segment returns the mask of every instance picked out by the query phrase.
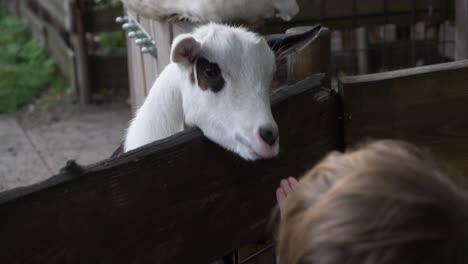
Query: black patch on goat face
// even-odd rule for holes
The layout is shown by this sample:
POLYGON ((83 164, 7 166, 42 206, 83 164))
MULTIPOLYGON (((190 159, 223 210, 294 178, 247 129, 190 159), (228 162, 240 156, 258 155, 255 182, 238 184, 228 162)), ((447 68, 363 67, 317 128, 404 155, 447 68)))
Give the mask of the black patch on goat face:
POLYGON ((210 62, 204 58, 199 58, 196 63, 196 73, 199 87, 203 90, 211 89, 214 92, 218 92, 225 86, 225 82, 218 64, 210 62))

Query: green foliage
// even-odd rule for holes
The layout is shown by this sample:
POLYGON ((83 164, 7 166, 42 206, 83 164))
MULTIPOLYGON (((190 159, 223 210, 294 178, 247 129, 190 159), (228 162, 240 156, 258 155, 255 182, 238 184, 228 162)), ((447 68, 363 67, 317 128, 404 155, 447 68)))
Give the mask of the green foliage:
POLYGON ((101 32, 97 34, 98 38, 99 38, 99 42, 103 48, 110 50, 114 48, 122 48, 126 47, 126 39, 124 31, 118 30, 120 31, 106 32, 101 32))
POLYGON ((32 100, 39 95, 43 89, 52 86, 55 91, 63 91, 64 86, 60 79, 55 73, 55 66, 53 61, 48 58, 43 46, 37 41, 31 38, 28 32, 27 26, 13 17, 8 15, 5 11, 0 9, 0 108, 0 113, 5 112, 13 112, 20 106, 32 100))

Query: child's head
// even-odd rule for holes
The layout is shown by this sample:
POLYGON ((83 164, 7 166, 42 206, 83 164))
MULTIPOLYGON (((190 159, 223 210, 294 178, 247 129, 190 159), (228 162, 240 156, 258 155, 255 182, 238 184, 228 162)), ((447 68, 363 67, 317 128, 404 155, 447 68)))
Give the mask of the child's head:
POLYGON ((430 156, 409 144, 393 141, 379 141, 344 154, 332 153, 301 179, 299 186, 289 195, 279 230, 278 252, 281 264, 307 264, 311 263, 330 264, 341 264, 432 263, 443 264, 468 263, 468 198, 460 186, 466 186, 463 178, 440 168, 430 156))

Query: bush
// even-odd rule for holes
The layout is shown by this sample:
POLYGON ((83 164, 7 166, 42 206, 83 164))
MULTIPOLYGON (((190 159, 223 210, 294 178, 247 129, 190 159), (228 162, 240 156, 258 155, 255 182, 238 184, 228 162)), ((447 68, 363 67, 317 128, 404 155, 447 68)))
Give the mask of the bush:
POLYGON ((111 50, 115 48, 125 48, 126 46, 126 40, 125 33, 122 31, 114 31, 110 32, 101 32, 97 34, 99 41, 100 45, 105 49, 107 50, 111 50))
POLYGON ((63 83, 55 72, 55 65, 53 61, 48 58, 43 46, 37 41, 31 38, 26 24, 9 15, 4 10, 0 10, 0 112, 13 112, 20 106, 31 101, 39 95, 41 91, 48 87, 53 87, 57 92, 64 89, 63 83))

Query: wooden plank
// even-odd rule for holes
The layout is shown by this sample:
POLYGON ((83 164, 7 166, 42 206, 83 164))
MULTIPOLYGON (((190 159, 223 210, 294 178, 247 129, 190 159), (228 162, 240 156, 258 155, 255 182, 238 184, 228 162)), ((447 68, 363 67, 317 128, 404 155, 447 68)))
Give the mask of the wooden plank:
POLYGON ((153 37, 156 43, 157 52, 157 56, 158 68, 160 72, 169 64, 170 60, 170 55, 171 45, 173 37, 171 28, 171 24, 166 22, 156 21, 154 23, 154 28, 155 36, 153 37))
MULTIPOLYGON (((130 93, 132 97, 132 108, 135 110, 139 108, 143 104, 145 97, 145 93, 147 86, 144 74, 144 70, 143 55, 140 50, 140 47, 135 43, 134 39, 128 39, 127 44, 129 68, 130 86, 130 93)), ((137 19, 139 18, 135 14, 130 11, 126 11, 130 14, 137 19)))
MULTIPOLYGON (((144 77, 145 81, 144 91, 144 95, 145 99, 147 95, 149 91, 154 83, 158 75, 158 70, 156 58, 149 54, 142 54, 143 72, 144 77)), ((152 24, 155 23, 148 19, 141 17, 139 22, 148 34, 152 34, 153 30, 152 29, 152 24)))
POLYGON ((76 71, 75 60, 75 55, 73 51, 68 46, 65 41, 52 25, 45 23, 46 40, 48 51, 51 56, 55 61, 62 76, 66 79, 67 83, 71 85, 73 91, 76 91, 77 85, 76 71))
POLYGON ((275 203, 275 190, 280 179, 290 175, 298 175, 306 171, 329 151, 336 148, 336 98, 327 96, 319 86, 319 80, 314 77, 273 95, 273 113, 279 125, 281 137, 280 157, 269 161, 247 162, 210 142, 196 129, 183 132, 124 155, 86 168, 70 166, 64 172, 43 183, 26 188, 15 189, 0 196, 0 233, 9 239, 0 240, 3 264, 18 263, 160 263, 184 263, 205 264, 225 254, 237 246, 264 236, 271 209, 275 203))
POLYGON ((455 18, 456 22, 455 33, 455 59, 457 60, 468 59, 468 0, 455 0, 456 4, 455 18))
POLYGON ((45 10, 52 19, 67 31, 71 31, 73 23, 73 11, 70 5, 75 1, 71 0, 37 0, 38 3, 43 10, 45 10))
POLYGON ((22 15, 22 19, 25 20, 29 27, 34 38, 41 42, 43 45, 46 41, 45 30, 45 24, 44 20, 40 18, 30 9, 28 4, 24 1, 23 0, 20 4, 21 13, 22 15))
MULTIPOLYGON (((127 37, 126 40, 128 64, 127 65, 128 69, 129 85, 130 103, 132 107, 132 109, 137 109, 137 106, 139 106, 135 89, 136 85, 138 85, 137 73, 135 71, 135 52, 134 50, 136 45, 134 42, 134 40, 127 37)), ((130 13, 130 11, 126 10, 124 11, 130 13)))
POLYGON ((396 138, 411 141, 428 147, 439 156, 468 174, 468 88, 468 60, 434 65, 384 73, 340 78, 340 88, 344 102, 345 122, 345 143, 349 146, 367 138, 396 138))
POLYGON ((71 1, 73 4, 73 14, 71 14, 74 18, 75 27, 73 33, 70 34, 70 39, 71 45, 75 53, 76 70, 77 82, 77 93, 79 100, 81 104, 86 104, 90 103, 91 99, 90 91, 91 89, 90 84, 88 54, 85 25, 83 19, 83 6, 79 5, 71 1))
POLYGON ((369 64, 368 43, 368 36, 367 29, 364 27, 359 27, 354 30, 356 44, 357 54, 357 62, 358 70, 359 74, 365 74, 369 73, 369 64))
POLYGON ((90 91, 89 83, 88 60, 86 51, 84 48, 84 44, 82 38, 74 34, 70 36, 70 41, 76 56, 75 63, 77 84, 76 93, 79 99, 80 103, 85 104, 90 103, 90 98, 89 89, 90 91))
POLYGON ((129 71, 132 72, 130 76, 131 82, 131 87, 130 87, 133 105, 136 110, 144 101, 155 80, 159 74, 170 62, 170 52, 173 35, 171 24, 164 22, 150 20, 137 16, 129 10, 126 11, 137 18, 140 23, 156 42, 157 56, 156 60, 149 55, 141 53, 139 47, 132 41, 128 41, 129 63, 129 71))
POLYGON ((135 79, 134 74, 135 76, 133 63, 134 57, 133 53, 132 44, 133 40, 129 38, 126 38, 127 64, 128 77, 129 81, 128 80, 129 90, 129 97, 130 95, 129 102, 130 104, 132 109, 136 109, 137 102, 135 92, 135 79))
MULTIPOLYGON (((151 61, 153 65, 152 67, 153 67, 155 71, 154 75, 155 79, 157 79, 162 70, 159 66, 158 62, 159 58, 155 57, 157 58, 153 58, 153 60, 151 61)), ((150 34, 152 36, 153 40, 157 37, 156 32, 156 24, 157 22, 153 20, 151 20, 150 23, 150 32, 147 34, 150 34)), ((146 88, 146 95, 147 95, 152 87, 152 85, 147 87, 146 88)), ((156 55, 157 57, 157 50, 156 51, 156 55)), ((155 46, 156 50, 158 48, 155 46)))

